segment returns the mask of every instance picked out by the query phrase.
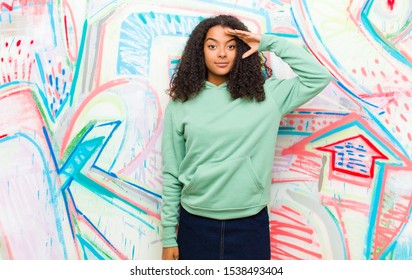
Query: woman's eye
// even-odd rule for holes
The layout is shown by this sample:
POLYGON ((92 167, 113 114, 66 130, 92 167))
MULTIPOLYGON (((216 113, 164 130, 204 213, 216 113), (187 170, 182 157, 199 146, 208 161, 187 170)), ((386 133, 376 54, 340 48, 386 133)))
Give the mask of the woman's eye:
POLYGON ((229 44, 228 49, 232 50, 236 49, 236 45, 230 45, 229 44))
POLYGON ((208 48, 211 49, 216 49, 216 46, 214 45, 208 45, 208 48))

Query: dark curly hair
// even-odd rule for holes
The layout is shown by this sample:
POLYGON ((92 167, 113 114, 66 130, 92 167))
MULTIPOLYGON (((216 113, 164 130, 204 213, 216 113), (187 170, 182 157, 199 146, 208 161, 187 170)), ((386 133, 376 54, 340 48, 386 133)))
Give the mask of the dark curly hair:
MULTIPOLYGON (((249 31, 247 27, 236 17, 229 15, 220 15, 202 20, 193 30, 186 44, 180 61, 175 72, 173 73, 167 93, 175 100, 184 102, 197 96, 199 92, 205 85, 208 73, 205 62, 205 58, 203 48, 206 35, 210 28, 218 25, 240 30, 249 31)), ((249 49, 248 45, 236 37, 237 47, 237 53, 233 67, 230 72, 227 82, 228 91, 233 99, 242 98, 250 100, 263 101, 265 97, 263 86, 266 79, 272 75, 272 70, 267 64, 266 58, 260 53, 256 52, 243 60, 242 55, 249 49)))

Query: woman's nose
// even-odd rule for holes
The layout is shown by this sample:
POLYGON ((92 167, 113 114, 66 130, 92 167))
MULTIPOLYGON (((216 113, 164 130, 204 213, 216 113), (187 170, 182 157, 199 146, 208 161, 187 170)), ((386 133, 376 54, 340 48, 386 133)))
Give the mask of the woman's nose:
POLYGON ((219 50, 218 57, 221 58, 225 58, 226 56, 226 52, 224 48, 222 48, 219 50))

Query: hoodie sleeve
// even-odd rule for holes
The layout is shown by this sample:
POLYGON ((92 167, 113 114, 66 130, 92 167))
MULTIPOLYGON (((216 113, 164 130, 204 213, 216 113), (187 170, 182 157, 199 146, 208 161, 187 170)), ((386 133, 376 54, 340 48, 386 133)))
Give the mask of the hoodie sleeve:
POLYGON ((164 124, 162 139, 162 195, 163 203, 161 213, 161 224, 163 229, 162 236, 163 247, 172 247, 177 246, 176 235, 176 230, 178 223, 182 185, 178 178, 179 174, 179 167, 185 152, 185 142, 182 133, 178 131, 171 111, 171 103, 170 101, 165 111, 164 124))
POLYGON ((328 71, 312 56, 303 48, 283 38, 274 35, 264 34, 263 33, 259 47, 259 51, 271 51, 289 65, 297 77, 289 79, 277 79, 274 77, 269 78, 265 84, 265 90, 266 94, 274 98, 283 116, 286 114, 307 102, 318 94, 329 84, 331 77, 328 71))

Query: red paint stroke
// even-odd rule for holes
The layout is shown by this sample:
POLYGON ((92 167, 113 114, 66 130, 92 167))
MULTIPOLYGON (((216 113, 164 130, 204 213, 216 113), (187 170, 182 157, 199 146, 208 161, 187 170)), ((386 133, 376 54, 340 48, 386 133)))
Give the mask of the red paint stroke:
POLYGON ((389 6, 390 10, 393 10, 395 2, 395 0, 387 0, 388 8, 389 6))
POLYGON ((272 213, 278 216, 278 217, 282 217, 295 223, 296 224, 304 225, 305 224, 300 221, 285 214, 281 212, 272 210, 271 213, 272 213))
POLYGON ((145 161, 148 156, 149 152, 151 152, 156 143, 157 139, 160 137, 163 126, 163 122, 159 120, 163 119, 162 114, 162 109, 160 105, 160 101, 159 97, 156 92, 149 84, 145 84, 146 88, 152 92, 155 98, 155 102, 157 107, 157 115, 158 117, 157 122, 150 137, 144 145, 143 149, 139 152, 131 162, 125 166, 120 170, 119 169, 119 174, 125 175, 129 175, 134 171, 136 167, 140 165, 145 161))
POLYGON ((277 258, 281 258, 285 251, 289 256, 289 258, 296 259, 300 259, 299 257, 291 255, 293 251, 305 254, 317 259, 322 259, 322 254, 316 252, 308 249, 303 248, 303 247, 296 244, 296 242, 288 242, 280 239, 285 236, 291 239, 303 241, 310 241, 304 243, 308 244, 312 243, 312 238, 305 238, 301 236, 300 238, 295 238, 299 235, 292 234, 288 231, 279 231, 276 229, 276 225, 271 225, 271 233, 272 231, 271 240, 271 247, 272 251, 277 258), (279 251, 284 250, 284 252, 282 255, 279 251), (277 235, 280 238, 276 238, 277 235))
POLYGON ((1 63, 7 64, 6 65, 2 78, 3 78, 4 83, 15 81, 17 80, 21 81, 25 81, 27 77, 30 77, 30 74, 31 68, 27 67, 31 62, 30 53, 32 50, 30 46, 28 50, 25 49, 29 42, 21 39, 18 39, 16 43, 10 44, 6 42, 4 45, 8 48, 8 54, 0 58, 1 63))
POLYGON ((375 147, 372 142, 362 135, 358 135, 356 136, 340 140, 331 144, 324 146, 315 148, 318 150, 332 153, 332 170, 337 171, 355 176, 359 177, 370 178, 374 178, 374 167, 376 159, 383 159, 388 160, 389 158, 379 151, 379 149, 375 147), (371 153, 366 155, 369 157, 363 162, 371 162, 368 174, 364 174, 356 171, 352 171, 338 166, 335 164, 337 151, 333 148, 338 145, 344 145, 344 143, 351 140, 357 139, 360 138, 367 146, 366 150, 368 151, 371 150, 371 153))
MULTIPOLYGON (((77 233, 77 225, 76 227, 77 222, 75 220, 77 213, 76 208, 73 201, 71 197, 64 192, 64 196, 66 197, 67 201, 67 212, 69 213, 68 218, 69 223, 72 230, 72 233, 73 237, 75 237, 79 235, 81 233, 77 233)), ((77 254, 77 258, 80 259, 81 254, 82 256, 81 250, 81 246, 76 238, 73 238, 74 240, 74 244, 75 250, 77 254)))
POLYGON ((68 30, 67 25, 67 16, 64 16, 63 19, 64 23, 65 37, 67 46, 69 46, 68 30))
POLYGON ((313 242, 312 238, 310 238, 306 237, 302 234, 293 233, 292 231, 298 232, 301 233, 305 233, 310 236, 313 234, 313 230, 309 228, 305 225, 306 226, 300 226, 300 227, 292 225, 288 223, 284 223, 275 221, 271 221, 270 223, 272 231, 273 232, 277 235, 287 236, 293 238, 297 240, 303 241, 308 244, 312 244, 313 242))
POLYGON ((319 178, 320 172, 322 166, 318 163, 312 160, 303 157, 299 155, 298 155, 296 159, 291 163, 290 171, 293 171, 304 175, 315 179, 319 178))
POLYGON ((377 87, 378 87, 379 91, 374 93, 372 92, 373 93, 358 94, 358 97, 362 99, 371 98, 385 98, 390 99, 396 97, 396 92, 390 91, 383 91, 381 86, 379 83, 377 87))
POLYGON ((271 242, 276 244, 276 247, 279 247, 279 245, 283 245, 284 246, 289 247, 289 248, 311 256, 317 259, 322 259, 322 255, 318 253, 305 249, 299 246, 292 243, 282 241, 271 238, 271 242))
POLYGON ((77 30, 75 22, 74 15, 69 3, 66 1, 63 2, 64 18, 64 25, 65 37, 68 55, 70 60, 74 63, 77 59, 78 55, 78 47, 77 30), (73 28, 73 33, 72 40, 70 40, 69 35, 69 27, 73 28))
POLYGON ((6 132, 7 128, 7 134, 3 134, 0 138, 8 135, 12 135, 18 131, 24 131, 28 130, 36 132, 37 135, 42 135, 42 127, 46 126, 40 110, 39 109, 32 95, 32 89, 25 84, 22 84, 18 86, 13 86, 1 92, 0 99, 0 110, 8 110, 6 117, 0 120, 0 129, 6 132), (10 108, 9 104, 14 104, 14 106, 10 108))
MULTIPOLYGON (((392 190, 388 189, 386 185, 384 184, 380 195, 376 222, 375 237, 373 241, 373 249, 371 259, 380 259, 381 255, 386 252, 386 251, 401 233, 403 228, 409 219, 409 214, 412 207, 412 192, 409 190, 401 195, 397 195, 395 199, 393 198, 394 194, 392 190), (395 202, 393 205, 390 203, 395 202)), ((384 180, 386 180, 389 171, 385 169, 384 180)))
POLYGON ((13 0, 10 6, 9 4, 8 4, 4 2, 1 2, 0 6, 1 10, 4 8, 5 8, 9 11, 12 11, 14 7, 14 4, 15 0, 13 0))
POLYGON ((1 235, 0 235, 2 239, 2 242, 8 255, 8 259, 11 260, 15 259, 14 258, 12 250, 10 244, 9 240, 4 230, 2 225, 0 223, 0 231, 1 235))
POLYGON ((322 204, 337 207, 346 211, 348 210, 359 213, 366 217, 369 215, 370 205, 367 203, 360 201, 359 201, 352 199, 346 199, 341 197, 337 198, 333 196, 326 196, 322 197, 322 204))
MULTIPOLYGON (((116 255, 120 258, 118 259, 126 260, 127 256, 122 253, 111 244, 108 241, 100 232, 98 232, 94 225, 87 220, 84 215, 80 214, 76 209, 75 204, 70 195, 65 194, 67 201, 67 206, 69 214, 69 222, 71 226, 73 233, 73 237, 75 237, 82 234, 80 229, 79 224, 82 224, 90 230, 95 234, 95 240, 99 239, 104 244, 116 255)), ((78 259, 81 259, 82 254, 82 247, 77 238, 74 238, 74 246, 75 246, 78 259)))
POLYGON ((297 245, 297 243, 303 243, 307 245, 312 244, 313 246, 313 240, 314 230, 304 222, 304 218, 301 213, 285 205, 281 205, 281 207, 270 210, 274 217, 270 222, 271 240, 271 257, 277 259, 302 259, 302 255, 310 256, 309 258, 321 259, 323 255, 315 251, 304 248, 306 245, 297 245), (285 238, 291 241, 281 240, 285 238), (294 256, 293 252, 299 253, 294 256), (300 242, 293 242, 298 241, 300 242))
MULTIPOLYGON (((23 7, 29 6, 31 3, 38 4, 44 4, 49 0, 19 0, 19 5, 17 6, 18 8, 23 7)), ((3 8, 4 8, 8 10, 9 11, 13 11, 15 7, 15 2, 17 2, 17 0, 13 0, 10 4, 3 2, 0 3, 0 13, 3 8)))
POLYGON ((65 151, 68 145, 68 141, 70 140, 71 133, 72 133, 77 120, 83 111, 86 106, 98 95, 111 88, 120 85, 125 84, 129 82, 127 79, 117 79, 119 80, 114 80, 102 85, 98 88, 95 89, 89 93, 87 97, 81 104, 77 109, 71 120, 70 125, 69 125, 62 142, 62 147, 60 153, 60 157, 63 158, 64 154, 65 151))
POLYGON ((281 249, 282 248, 272 246, 271 258, 273 259, 280 260, 302 260, 302 258, 296 257, 298 256, 293 255, 285 250, 281 249))
POLYGON ((4 135, 0 135, 0 139, 3 138, 7 137, 9 135, 5 134, 4 135))
POLYGON ((346 225, 343 219, 342 212, 344 212, 344 209, 341 209, 340 204, 338 200, 334 198, 324 196, 321 198, 324 205, 334 209, 335 211, 335 216, 339 222, 339 227, 341 230, 343 234, 343 240, 347 257, 349 259, 351 259, 351 252, 349 244, 349 240, 347 236, 347 232, 346 225))
POLYGON ((282 151, 282 155, 298 154, 302 156, 315 157, 320 157, 317 153, 312 150, 308 150, 306 146, 316 139, 328 134, 336 127, 347 126, 348 124, 357 122, 361 125, 358 126, 363 129, 362 130, 371 132, 374 136, 378 137, 380 145, 383 147, 386 147, 394 153, 400 160, 405 168, 412 168, 412 162, 404 155, 397 150, 389 141, 382 137, 379 137, 379 135, 371 125, 361 117, 355 113, 352 113, 348 115, 335 122, 330 126, 328 126, 307 137, 302 141, 295 144, 287 148, 282 151))

